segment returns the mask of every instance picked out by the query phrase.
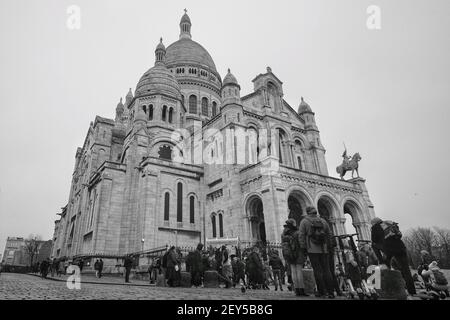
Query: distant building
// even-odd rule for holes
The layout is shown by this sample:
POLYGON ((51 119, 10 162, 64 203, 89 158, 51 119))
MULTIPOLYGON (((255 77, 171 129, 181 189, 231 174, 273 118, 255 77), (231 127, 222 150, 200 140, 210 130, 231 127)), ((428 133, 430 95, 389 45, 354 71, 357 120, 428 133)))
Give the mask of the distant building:
POLYGON ((3 256, 2 264, 7 265, 27 265, 24 262, 24 258, 23 253, 25 252, 24 248, 25 244, 25 239, 21 237, 8 237, 7 239, 3 256))
MULTIPOLYGON (((28 266, 30 263, 30 259, 29 254, 26 247, 26 239, 19 237, 8 237, 7 240, 3 256, 2 264, 6 265, 23 266, 28 266)), ((52 240, 45 241, 37 240, 38 244, 36 254, 34 258, 34 262, 42 261, 50 257, 51 250, 52 244, 52 240)))

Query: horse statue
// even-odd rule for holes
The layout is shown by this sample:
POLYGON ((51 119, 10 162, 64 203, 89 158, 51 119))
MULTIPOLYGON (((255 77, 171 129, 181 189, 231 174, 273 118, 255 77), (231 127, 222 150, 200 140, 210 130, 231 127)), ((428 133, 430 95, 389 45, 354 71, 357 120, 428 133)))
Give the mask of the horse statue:
POLYGON ((344 157, 344 159, 343 163, 336 168, 337 173, 339 174, 341 179, 344 177, 347 171, 351 171, 352 177, 353 179, 354 175, 354 171, 356 170, 357 175, 359 178, 358 167, 358 163, 361 159, 361 157, 359 153, 355 153, 351 159, 347 160, 345 159, 348 157, 344 157))

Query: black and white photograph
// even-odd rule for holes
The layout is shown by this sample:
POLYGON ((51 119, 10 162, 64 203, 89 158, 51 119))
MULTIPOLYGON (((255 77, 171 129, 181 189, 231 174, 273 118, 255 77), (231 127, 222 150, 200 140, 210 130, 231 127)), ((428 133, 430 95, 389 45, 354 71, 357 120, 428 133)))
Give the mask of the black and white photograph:
POLYGON ((389 301, 449 301, 450 259, 450 165, 450 2, 446 0, 260 0, 170 0, 0 0, 0 151, 0 303, 10 300, 138 300, 167 302, 167 318, 267 318, 308 303, 339 306, 389 301))

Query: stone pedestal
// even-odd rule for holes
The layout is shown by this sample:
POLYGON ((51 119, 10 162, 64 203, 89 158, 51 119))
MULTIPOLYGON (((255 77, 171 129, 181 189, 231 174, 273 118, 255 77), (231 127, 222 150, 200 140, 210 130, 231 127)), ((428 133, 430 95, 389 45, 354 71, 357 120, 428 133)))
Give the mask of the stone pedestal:
POLYGON ((167 286, 165 276, 164 274, 159 274, 157 275, 156 286, 159 287, 165 287, 167 286))
POLYGON ((188 272, 183 271, 181 272, 180 283, 180 287, 191 287, 191 274, 188 272))
POLYGON ((209 288, 218 288, 219 286, 219 279, 218 272, 216 271, 206 271, 204 274, 204 287, 209 288))
POLYGON ((313 294, 316 286, 313 270, 311 269, 303 269, 303 275, 305 288, 305 292, 309 294, 313 294))
POLYGON ((394 270, 381 270, 381 289, 377 290, 379 294, 380 299, 407 300, 407 295, 405 287, 405 282, 402 276, 400 271, 394 270))

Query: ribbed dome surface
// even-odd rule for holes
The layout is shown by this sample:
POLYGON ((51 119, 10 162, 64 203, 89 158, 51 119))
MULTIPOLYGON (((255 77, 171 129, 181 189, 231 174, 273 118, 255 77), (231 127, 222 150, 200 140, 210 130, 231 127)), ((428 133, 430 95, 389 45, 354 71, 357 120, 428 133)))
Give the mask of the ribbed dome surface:
POLYGON ((299 106, 298 113, 301 114, 307 112, 312 112, 312 110, 308 103, 305 102, 302 96, 301 101, 301 102, 299 106))
POLYGON ((212 58, 205 48, 198 43, 190 39, 180 39, 169 46, 166 50, 166 66, 170 66, 181 63, 186 64, 190 63, 205 66, 216 72, 217 72, 215 64, 212 58))
POLYGON ((228 84, 233 84, 238 85, 237 79, 235 77, 230 71, 230 69, 228 69, 228 72, 223 81, 223 86, 227 85, 228 84))
POLYGON ((171 72, 163 65, 156 65, 145 73, 141 78, 138 83, 136 89, 135 96, 138 96, 155 93, 164 93, 176 97, 180 97, 180 88, 179 84, 171 72))

